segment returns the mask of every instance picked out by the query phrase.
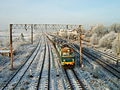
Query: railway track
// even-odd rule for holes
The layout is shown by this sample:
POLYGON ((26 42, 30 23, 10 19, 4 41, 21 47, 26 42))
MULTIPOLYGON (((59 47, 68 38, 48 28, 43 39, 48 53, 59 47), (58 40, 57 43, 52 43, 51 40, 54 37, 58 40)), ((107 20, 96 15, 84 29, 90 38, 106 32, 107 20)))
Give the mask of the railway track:
POLYGON ((48 90, 50 90, 51 87, 50 83, 51 85, 50 81, 51 83, 51 73, 50 75, 51 71, 51 52, 50 45, 48 45, 48 52, 50 52, 48 56, 49 57, 49 61, 48 70, 48 90))
MULTIPOLYGON (((108 60, 104 61, 104 58, 101 58, 96 55, 96 52, 92 52, 94 51, 90 52, 88 51, 83 49, 83 54, 95 62, 99 64, 98 65, 102 66, 102 68, 106 69, 107 72, 111 73, 110 76, 112 73, 112 76, 117 77, 119 80, 120 78, 120 74, 119 70, 116 69, 118 68, 114 68, 111 63, 111 66, 110 63, 105 62, 108 60)), ((65 70, 63 71, 67 79, 66 82, 68 82, 69 89, 72 90, 76 89, 77 87, 77 90, 81 89, 81 85, 82 86, 78 81, 80 80, 78 80, 80 78, 79 76, 78 78, 77 80, 77 78, 76 75, 78 74, 75 75, 74 72, 75 71, 69 70, 65 70)), ((72 44, 69 46, 72 46, 79 55, 79 47, 76 45, 72 44)), ((104 53, 100 54, 100 55, 108 57, 110 59, 114 59, 114 57, 112 57, 109 55, 104 55, 104 53)), ((76 72, 75 73, 77 73, 79 71, 76 71, 76 68, 75 70, 76 72)), ((85 86, 85 90, 86 89, 87 86, 85 86)), ((91 62, 87 61, 88 62, 91 64, 91 62)), ((83 78, 81 82, 83 81, 84 82, 83 78)), ((89 83, 85 84, 87 85, 89 83)), ((85 85, 84 83, 83 87, 85 85)), ((88 89, 90 87, 87 88, 88 89)))
POLYGON ((50 90, 51 86, 50 83, 51 82, 50 79, 51 81, 50 77, 51 79, 50 74, 51 69, 50 64, 51 64, 50 61, 51 60, 50 57, 51 57, 50 52, 50 48, 48 44, 47 43, 45 49, 44 53, 42 66, 39 74, 39 77, 37 85, 37 90, 46 89, 50 90), (46 66, 47 64, 47 68, 48 68, 46 72, 46 66), (45 80, 44 81, 44 79, 45 79, 45 80))
POLYGON ((13 89, 14 90, 17 86, 26 72, 27 71, 34 60, 37 54, 40 49, 41 45, 41 39, 40 39, 38 44, 36 48, 32 53, 31 56, 29 56, 25 63, 16 71, 14 75, 12 75, 12 76, 7 82, 0 90, 6 90, 13 89))
MULTIPOLYGON (((57 61, 59 70, 62 69, 62 71, 65 75, 63 76, 66 77, 66 81, 67 89, 74 90, 86 90, 84 87, 84 85, 77 74, 76 75, 76 71, 73 70, 75 69, 66 69, 60 68, 61 66, 58 60, 57 61)), ((56 51, 57 51, 57 50, 56 49, 56 51)), ((58 56, 59 58, 59 55, 58 56)))
MULTIPOLYGON (((44 42, 43 42, 41 47, 42 47, 41 51, 39 51, 39 54, 37 58, 36 56, 36 63, 38 64, 32 66, 34 67, 31 67, 33 72, 33 74, 32 78, 29 78, 29 80, 27 79, 28 80, 26 81, 30 81, 29 85, 26 85, 28 87, 27 90, 39 90, 40 88, 40 86, 42 82, 41 81, 43 70, 43 69, 45 62, 46 53, 46 49, 47 47, 45 38, 44 37, 44 42), (35 67, 36 67, 36 68, 35 69, 35 67)), ((21 86, 25 86, 24 84, 21 86)), ((23 82, 24 82, 24 81, 23 80, 23 82)), ((18 89, 17 88, 17 90, 18 90, 18 89)), ((26 90, 26 89, 25 88, 25 90, 26 90)))
MULTIPOLYGON (((62 77, 62 84, 64 84, 63 87, 64 85, 64 89, 71 90, 72 90, 72 88, 69 82, 69 79, 66 75, 64 70, 60 64, 60 63, 57 59, 56 66, 57 64, 57 69, 58 69, 62 72, 60 73, 64 73, 63 76, 63 77, 67 77, 64 79, 62 77)), ((57 50, 55 49, 57 53, 57 57, 59 57, 57 50)), ((57 72, 58 74, 58 71, 57 72)))
MULTIPOLYGON (((34 78, 38 75, 35 73, 39 71, 37 71, 38 69, 39 68, 40 70, 40 66, 43 66, 39 64, 43 61, 41 59, 42 57, 44 52, 41 52, 45 49, 44 44, 44 42, 42 42, 46 40, 42 40, 41 47, 36 56, 35 59, 32 64, 29 68, 20 82, 17 86, 16 90, 22 89, 26 89, 24 90, 29 89, 26 87, 31 87, 31 83, 34 84, 31 82, 34 82, 33 78, 34 78), (30 85, 29 86, 29 84, 30 84, 30 85), (39 66, 39 67, 38 67, 38 66, 39 66)), ((35 85, 36 84, 32 85, 35 86, 35 85)), ((34 90, 36 89, 31 89, 34 90)))
POLYGON ((94 52, 97 52, 104 56, 108 58, 112 61, 116 62, 117 60, 117 58, 111 54, 108 54, 103 52, 96 49, 91 50, 94 52))
MULTIPOLYGON (((53 81, 57 83, 56 84, 56 86, 54 86, 54 90, 69 90, 70 89, 70 85, 66 79, 64 78, 65 76, 65 74, 63 74, 63 70, 59 62, 58 57, 59 59, 58 54, 56 54, 57 51, 53 45, 53 48, 51 52, 53 57, 53 62, 55 74, 56 79, 57 77, 56 81, 53 81)), ((54 83, 54 84, 55 84, 55 83, 54 83)))
MULTIPOLYGON (((3 70, 4 68, 8 68, 9 65, 9 60, 7 61, 5 60, 0 61, 0 62, 2 66, 5 66, 4 67, 0 69, 0 71, 3 70)), ((33 53, 36 49, 38 44, 39 44, 39 42, 35 42, 34 45, 37 45, 32 47, 33 49, 30 50, 31 53, 27 56, 23 58, 29 58, 33 53), (33 47, 34 47, 34 48, 33 47)), ((21 58, 20 54, 14 55, 13 59, 14 59, 14 62, 17 61, 19 59, 20 60, 21 58)), ((26 53, 22 53, 21 55, 26 53)), ((32 45, 31 45, 32 46, 32 45)), ((15 53, 16 53, 16 52, 15 53)))
POLYGON ((73 72, 76 79, 79 84, 81 89, 83 90, 87 90, 85 88, 85 86, 77 74, 77 73, 73 68, 72 71, 73 72))
POLYGON ((51 48, 48 43, 46 43, 47 41, 45 37, 44 40, 45 38, 44 42, 39 43, 38 47, 37 48, 34 53, 33 53, 31 57, 33 57, 29 59, 28 62, 25 63, 17 73, 17 74, 13 76, 15 77, 12 77, 10 81, 1 89, 0 90, 6 90, 11 89, 9 90, 13 89, 11 90, 25 89, 25 88, 24 87, 28 85, 29 87, 30 88, 26 88, 26 89, 39 90, 43 89, 52 90, 51 87, 51 54, 52 56, 51 52, 51 48), (36 70, 31 70, 34 71, 35 71, 33 75, 29 75, 29 71, 36 65, 32 65, 36 63, 36 62, 38 63, 36 67, 36 70), (24 84, 27 79, 27 85, 24 85, 24 84), (28 78, 28 74, 29 76, 29 81, 28 78), (44 46, 44 48, 41 47, 44 46), (30 81, 32 82, 29 82, 30 81))
POLYGON ((38 80, 37 83, 36 89, 39 90, 40 85, 40 81, 42 76, 43 69, 45 61, 46 51, 46 46, 45 44, 44 54, 42 62, 41 70, 38 71, 40 71, 39 74, 38 80))
POLYGON ((104 59, 100 58, 97 57, 85 50, 83 50, 83 54, 85 54, 85 55, 93 60, 103 67, 108 71, 111 73, 119 79, 120 79, 120 71, 119 71, 115 68, 107 63, 108 62, 106 62, 102 60, 104 59))
POLYGON ((64 70, 69 82, 71 90, 86 90, 84 87, 84 85, 80 79, 79 80, 79 75, 78 77, 76 73, 73 68, 71 71, 70 69, 66 69, 64 70))
MULTIPOLYGON (((79 47, 73 43, 70 43, 70 48, 71 46, 74 50, 78 58, 79 56, 80 58, 79 47)), ((89 63, 91 65, 90 61, 87 61, 87 63, 89 63)), ((86 59, 84 57, 81 58, 86 59)), ((80 63, 78 62, 77 62, 75 63, 80 63)), ((78 61, 80 61, 79 59, 78 61)))
MULTIPOLYGON (((95 52, 92 52, 92 53, 85 49, 83 49, 83 54, 90 58, 96 62, 100 65, 105 69, 115 76, 119 79, 120 79, 120 71, 115 67, 111 65, 113 64, 109 65, 111 64, 107 62, 101 57, 97 57, 95 52)), ((79 47, 76 45, 74 45, 75 49, 78 49, 79 51, 79 47)))
POLYGON ((101 58, 101 60, 104 60, 104 64, 105 63, 116 69, 118 72, 120 69, 116 64, 117 62, 117 58, 115 58, 115 57, 110 55, 97 50, 88 50, 85 48, 83 48, 89 52, 93 51, 92 52, 93 54, 101 58))
MULTIPOLYGON (((110 53, 109 54, 99 50, 100 49, 98 49, 94 47, 94 48, 88 50, 94 51, 92 52, 99 53, 101 55, 106 57, 110 59, 109 60, 115 63, 116 63, 118 58, 116 58, 116 56, 110 53)), ((86 45, 86 44, 85 43, 85 45, 86 45)), ((86 49, 87 49, 87 48, 86 47, 86 49)))

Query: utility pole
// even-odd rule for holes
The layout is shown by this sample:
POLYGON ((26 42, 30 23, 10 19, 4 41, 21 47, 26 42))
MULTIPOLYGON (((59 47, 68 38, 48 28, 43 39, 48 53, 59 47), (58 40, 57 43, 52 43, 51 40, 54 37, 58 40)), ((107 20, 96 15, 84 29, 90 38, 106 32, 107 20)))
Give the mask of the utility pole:
POLYGON ((33 24, 31 24, 31 42, 33 45, 33 24))
POLYGON ((118 68, 119 57, 120 51, 120 32, 118 30, 118 40, 117 53, 117 64, 116 62, 118 68))
POLYGON ((82 67, 82 25, 79 25, 79 30, 80 36, 79 34, 80 40, 80 67, 82 67))
POLYGON ((10 59, 11 71, 13 68, 13 55, 12 42, 12 24, 10 24, 10 59))

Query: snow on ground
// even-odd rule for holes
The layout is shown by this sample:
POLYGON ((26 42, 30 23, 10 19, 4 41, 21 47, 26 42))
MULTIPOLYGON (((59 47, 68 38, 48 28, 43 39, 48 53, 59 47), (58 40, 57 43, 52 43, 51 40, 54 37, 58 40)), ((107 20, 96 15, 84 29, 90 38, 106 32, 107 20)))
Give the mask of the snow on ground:
POLYGON ((60 66, 60 63, 59 63, 59 58, 54 47, 52 46, 52 52, 53 52, 53 62, 54 64, 53 64, 53 69, 55 70, 53 71, 54 72, 53 75, 54 75, 54 89, 56 89, 57 90, 56 88, 58 88, 58 90, 67 90, 68 87, 68 85, 65 79, 65 76, 62 70, 62 67, 60 66), (57 82, 57 83, 56 82, 57 82), (55 83, 56 83, 56 84, 55 83), (57 84, 57 85, 56 84, 57 84))
MULTIPOLYGON (((84 64, 82 68, 76 67, 75 69, 86 85, 90 86, 89 89, 98 90, 120 90, 120 80, 117 79, 104 70, 103 68, 88 58, 84 55, 83 56, 83 62, 84 64), (85 60, 87 60, 92 64, 90 64, 85 60)), ((28 36, 27 38, 23 38, 19 37, 15 38, 13 42, 14 50, 14 67, 16 70, 11 71, 10 68, 9 61, 9 57, 0 55, 0 87, 2 87, 7 81, 16 71, 26 60, 28 56, 32 53, 32 51, 36 46, 38 42, 38 38, 39 33, 38 33, 34 35, 34 44, 32 45, 28 39, 28 36)), ((39 71, 41 64, 37 59, 32 66, 31 66, 29 70, 30 72, 26 73, 26 76, 28 76, 28 77, 24 77, 20 85, 19 84, 20 88, 23 88, 33 90, 31 89, 35 87, 36 80, 38 77, 38 73, 34 73, 39 71), (31 72, 34 76, 35 77, 31 79, 29 76, 31 72)), ((53 84, 55 90, 58 90, 55 88, 59 88, 59 90, 65 89, 67 87, 66 84, 65 79, 63 73, 61 69, 56 63, 57 62, 51 61, 51 75, 52 86, 53 84), (59 75, 58 77, 56 76, 59 75)), ((46 72, 48 72, 45 68, 44 71, 44 77, 48 77, 47 76, 46 72)), ((40 57, 43 57, 43 50, 41 50, 41 55, 39 54, 40 57)), ((59 59, 58 58, 55 54, 54 57, 55 61, 59 59)), ((47 82, 45 78, 44 78, 43 82, 45 83, 43 85, 47 82)), ((53 54, 56 53, 54 49, 53 51, 53 54)), ((41 86, 41 88, 44 88, 44 86, 41 86)), ((47 65, 44 67, 47 68, 47 65)), ((46 60, 46 64, 48 64, 47 62, 46 60)), ((52 48, 53 50, 53 47, 52 48)))
POLYGON ((7 55, 6 57, 1 55, 0 56, 0 72, 1 70, 5 64, 6 63, 9 61, 9 57, 7 55))
MULTIPOLYGON (((119 90, 120 88, 120 80, 115 77, 108 72, 102 67, 101 66, 94 62, 83 54, 83 59, 84 67, 81 69, 79 69, 79 72, 83 74, 80 75, 83 75, 81 76, 85 78, 85 79, 90 85, 94 90, 119 90), (91 63, 90 65, 88 62, 88 61, 91 63), (98 77, 95 77, 96 76, 98 77)), ((103 49, 100 51, 104 50, 107 52, 104 52, 109 54, 113 51, 111 50, 107 50, 103 49)), ((79 45, 79 44, 77 41, 76 43, 79 45)))
POLYGON ((41 50, 40 48, 39 52, 36 57, 32 64, 27 71, 22 79, 18 85, 19 86, 15 89, 17 90, 22 89, 26 89, 35 90, 36 86, 35 85, 37 84, 35 84, 37 81, 39 74, 42 64, 42 62, 41 64, 44 53, 44 47, 45 49, 44 45, 45 44, 41 45, 41 50))
POLYGON ((120 86, 120 81, 114 77, 110 76, 110 73, 106 72, 103 68, 96 63, 92 61, 92 60, 88 58, 84 55, 82 56, 85 58, 84 61, 85 64, 83 68, 78 70, 80 71, 78 72, 82 73, 82 75, 81 73, 82 77, 86 78, 85 79, 90 85, 94 90, 107 90, 105 89, 112 90, 119 90, 120 86), (89 60, 87 61, 91 62, 92 66, 88 64, 86 60, 89 60))
MULTIPOLYGON (((120 90, 120 80, 115 77, 108 72, 102 67, 96 63, 94 62, 90 59, 84 55, 83 56, 83 67, 81 68, 78 67, 74 69, 78 72, 78 73, 81 78, 83 79, 85 85, 90 85, 89 89, 90 88, 94 90, 120 90), (90 65, 88 62, 88 61, 91 63, 90 65)), ((105 50, 108 54, 112 52, 113 54, 113 51, 111 50, 105 50)), ((79 42, 75 41, 77 42, 73 42, 76 43, 79 45, 79 42)))
MULTIPOLYGON (((32 46, 31 42, 26 39, 22 40, 24 38, 18 38, 20 39, 15 41, 13 38, 13 48, 14 46, 13 50, 14 48, 13 56, 14 62, 13 62, 15 70, 10 70, 9 57, 0 55, 0 86, 1 88, 4 84, 5 83, 6 83, 8 79, 9 81, 9 79, 16 71, 26 60, 28 57, 32 52, 35 48, 38 42, 38 34, 35 34, 34 37, 34 43, 32 46)), ((9 48, 8 46, 7 48, 9 48)))

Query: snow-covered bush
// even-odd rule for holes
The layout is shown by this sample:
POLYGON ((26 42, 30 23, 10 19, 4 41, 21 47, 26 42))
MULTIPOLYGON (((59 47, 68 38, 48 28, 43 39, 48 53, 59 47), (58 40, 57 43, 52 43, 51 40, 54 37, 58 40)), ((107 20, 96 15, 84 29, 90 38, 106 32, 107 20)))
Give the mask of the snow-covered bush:
POLYGON ((99 40, 96 33, 95 34, 94 33, 90 39, 91 44, 97 45, 98 44, 98 40, 99 40))
POLYGON ((115 32, 111 32, 102 37, 99 41, 99 46, 104 47, 111 49, 112 47, 112 43, 116 37, 116 36, 115 32))
MULTIPOLYGON (((115 40, 112 42, 112 48, 114 50, 115 53, 120 53, 120 38, 118 39, 118 34, 115 40)), ((119 37, 120 37, 120 36, 119 37)))

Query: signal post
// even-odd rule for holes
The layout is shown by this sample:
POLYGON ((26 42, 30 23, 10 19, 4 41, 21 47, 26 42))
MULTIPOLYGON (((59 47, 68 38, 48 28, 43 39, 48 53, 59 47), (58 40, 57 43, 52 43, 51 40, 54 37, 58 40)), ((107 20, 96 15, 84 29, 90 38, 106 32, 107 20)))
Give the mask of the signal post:
POLYGON ((82 67, 82 25, 79 25, 79 31, 80 35, 79 33, 80 41, 80 67, 82 67))

